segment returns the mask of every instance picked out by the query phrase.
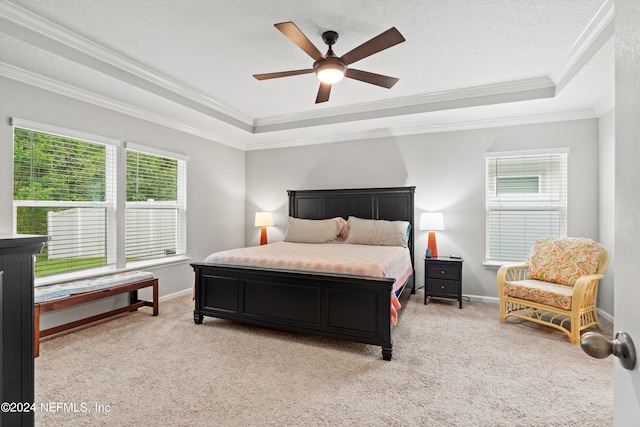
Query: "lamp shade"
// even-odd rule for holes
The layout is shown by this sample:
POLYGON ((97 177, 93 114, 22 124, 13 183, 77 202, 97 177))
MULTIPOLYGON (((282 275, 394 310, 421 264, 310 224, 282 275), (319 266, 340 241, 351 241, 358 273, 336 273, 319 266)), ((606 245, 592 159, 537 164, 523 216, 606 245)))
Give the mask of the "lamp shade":
POLYGON ((257 227, 263 227, 272 226, 274 225, 272 212, 256 212, 255 217, 255 224, 253 224, 257 227))
POLYGON ((445 230, 443 216, 443 212, 427 212, 421 213, 420 220, 419 229, 422 230, 436 231, 445 230))

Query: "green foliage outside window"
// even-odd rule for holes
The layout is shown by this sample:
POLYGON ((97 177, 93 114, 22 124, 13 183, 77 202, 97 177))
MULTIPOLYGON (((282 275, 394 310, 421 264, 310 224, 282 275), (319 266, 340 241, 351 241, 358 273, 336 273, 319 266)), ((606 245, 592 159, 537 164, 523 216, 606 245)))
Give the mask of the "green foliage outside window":
POLYGON ((105 196, 106 148, 102 145, 82 141, 24 129, 16 128, 14 132, 14 200, 104 202, 105 196))
POLYGON ((127 152, 127 166, 126 170, 127 176, 127 202, 144 201, 177 201, 177 160, 129 150, 127 152))

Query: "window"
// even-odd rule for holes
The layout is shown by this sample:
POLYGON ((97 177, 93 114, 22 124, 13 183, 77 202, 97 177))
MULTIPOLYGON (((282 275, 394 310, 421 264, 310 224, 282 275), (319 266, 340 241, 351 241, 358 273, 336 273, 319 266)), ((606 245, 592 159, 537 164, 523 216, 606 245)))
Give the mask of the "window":
POLYGON ((126 260, 131 261, 163 257, 186 253, 186 245, 184 240, 186 224, 186 163, 184 159, 170 158, 171 154, 160 155, 144 152, 145 148, 127 143, 126 158, 126 260))
POLYGON ((117 162, 122 149, 120 141, 19 119, 13 119, 14 133, 14 229, 16 233, 26 234, 49 235, 49 241, 36 259, 35 276, 41 279, 57 274, 88 273, 88 269, 123 269, 131 262, 186 254, 186 157, 131 144, 126 149, 126 162, 117 162), (118 181, 120 163, 126 170, 126 179, 118 181), (119 223, 125 228, 124 233, 118 233, 119 223), (118 204, 118 194, 122 194, 122 204, 118 204), (118 241, 118 235, 124 235, 124 241, 118 241), (118 253, 125 254, 119 259, 118 253))
POLYGON ((549 151, 534 151, 499 153, 489 153, 485 154, 486 164, 486 263, 517 262, 526 260, 534 240, 540 237, 565 237, 567 232, 567 164, 568 148, 549 151))

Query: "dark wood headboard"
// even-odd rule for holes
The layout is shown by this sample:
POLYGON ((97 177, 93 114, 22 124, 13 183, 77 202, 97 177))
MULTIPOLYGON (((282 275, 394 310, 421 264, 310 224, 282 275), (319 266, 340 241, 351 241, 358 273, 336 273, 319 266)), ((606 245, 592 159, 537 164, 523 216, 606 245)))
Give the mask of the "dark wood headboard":
POLYGON ((376 188, 322 190, 288 190, 289 200, 289 216, 305 219, 328 219, 340 216, 347 220, 350 215, 366 219, 399 220, 408 221, 411 225, 409 244, 412 262, 414 257, 414 202, 415 186, 410 187, 376 188))

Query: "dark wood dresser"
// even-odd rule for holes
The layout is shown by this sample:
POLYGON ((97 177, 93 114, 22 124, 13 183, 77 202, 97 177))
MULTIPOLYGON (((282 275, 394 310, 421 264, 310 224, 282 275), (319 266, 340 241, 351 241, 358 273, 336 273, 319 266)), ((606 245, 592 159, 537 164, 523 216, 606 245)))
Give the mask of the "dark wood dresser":
POLYGON ((1 426, 34 426, 33 406, 34 402, 34 341, 33 308, 34 254, 39 253, 47 240, 46 236, 0 235, 0 341, 1 345, 0 360, 0 402, 4 405, 0 414, 1 426))

